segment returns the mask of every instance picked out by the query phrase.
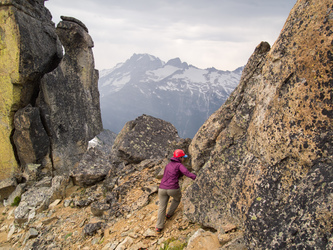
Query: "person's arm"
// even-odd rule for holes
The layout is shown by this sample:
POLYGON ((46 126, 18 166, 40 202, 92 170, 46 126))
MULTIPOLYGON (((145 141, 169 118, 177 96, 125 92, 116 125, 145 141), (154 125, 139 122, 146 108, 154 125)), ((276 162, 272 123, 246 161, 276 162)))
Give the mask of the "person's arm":
POLYGON ((182 164, 180 164, 179 171, 180 169, 181 173, 190 178, 194 180, 196 179, 196 175, 192 173, 182 164))

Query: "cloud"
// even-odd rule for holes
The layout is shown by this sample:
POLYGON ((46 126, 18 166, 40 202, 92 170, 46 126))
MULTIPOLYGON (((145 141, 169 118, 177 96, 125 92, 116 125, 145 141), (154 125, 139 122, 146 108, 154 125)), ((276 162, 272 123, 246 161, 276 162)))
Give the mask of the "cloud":
POLYGON ((297 0, 213 0, 142 0, 138 1, 128 0, 117 1, 113 0, 51 0, 44 3, 51 12, 55 23, 60 22, 60 15, 72 16, 82 21, 87 26, 95 44, 94 51, 96 69, 111 68, 120 62, 124 62, 134 53, 148 53, 158 57, 165 61, 177 57, 186 62, 200 68, 214 67, 223 70, 232 70, 245 64, 257 45, 262 41, 267 41, 272 44, 276 40, 291 9, 297 0))

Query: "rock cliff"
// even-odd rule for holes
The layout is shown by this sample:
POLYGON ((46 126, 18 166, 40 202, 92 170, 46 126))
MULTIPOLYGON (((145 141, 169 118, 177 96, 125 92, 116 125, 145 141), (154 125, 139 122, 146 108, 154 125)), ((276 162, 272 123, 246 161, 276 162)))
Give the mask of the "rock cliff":
POLYGON ((94 69, 94 61, 92 49, 93 45, 92 39, 88 33, 88 29, 78 19, 67 17, 61 17, 63 21, 58 24, 56 31, 65 49, 65 53, 64 57, 57 68, 53 71, 45 75, 42 80, 40 94, 36 104, 40 109, 50 135, 52 156, 51 157, 55 174, 60 174, 69 173, 75 164, 79 162, 87 147, 89 141, 102 131, 102 125, 99 101, 98 80, 98 71, 94 69))
POLYGON ((9 177, 18 169, 18 165, 15 155, 15 150, 12 145, 11 138, 14 126, 13 121, 14 115, 17 110, 24 107, 30 103, 34 105, 39 86, 39 82, 43 75, 53 70, 58 64, 62 57, 62 50, 60 41, 54 29, 54 25, 51 21, 51 14, 44 6, 44 0, 32 1, 8 0, 0 0, 0 22, 1 26, 0 45, 0 76, 1 81, 0 88, 1 92, 0 105, 0 142, 1 146, 0 169, 0 180, 9 177))
MULTIPOLYGON (((0 66, 1 81, 0 88, 1 92, 0 105, 0 141, 1 145, 0 170, 0 181, 7 178, 18 177, 24 172, 29 172, 29 164, 35 164, 40 173, 35 176, 37 180, 46 175, 50 176, 68 173, 80 160, 88 145, 88 141, 95 137, 102 129, 98 89, 97 85, 98 77, 98 71, 94 69, 94 60, 92 51, 93 43, 86 26, 80 21, 70 17, 62 17, 63 21, 55 29, 50 12, 45 8, 43 0, 24 1, 18 0, 1 0, 0 5, 0 21, 1 25, 0 34, 0 66), (66 49, 63 56, 62 45, 66 49)), ((8 197, 2 196, 0 200, 8 197)))
POLYGON ((243 243, 252 249, 306 248, 311 247, 323 249, 332 245, 332 193, 333 189, 332 128, 333 46, 333 3, 328 0, 319 1, 299 0, 292 10, 279 37, 271 49, 265 41, 258 46, 246 65, 239 85, 225 104, 208 119, 195 136, 190 146, 193 168, 199 172, 198 179, 186 192, 184 203, 186 217, 222 232, 224 225, 231 223, 244 231, 243 243))

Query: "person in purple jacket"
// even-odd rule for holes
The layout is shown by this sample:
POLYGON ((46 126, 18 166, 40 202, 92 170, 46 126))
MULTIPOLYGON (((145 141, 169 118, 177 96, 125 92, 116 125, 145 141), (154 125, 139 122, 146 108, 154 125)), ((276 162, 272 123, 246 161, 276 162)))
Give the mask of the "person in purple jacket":
POLYGON ((188 157, 181 148, 174 151, 173 156, 168 163, 165 168, 163 177, 160 184, 158 192, 159 202, 158 218, 157 219, 156 230, 159 234, 161 232, 164 226, 165 217, 168 219, 173 215, 180 202, 181 198, 181 191, 179 185, 179 178, 184 175, 194 180, 196 179, 196 175, 192 173, 183 165, 184 159, 188 157), (173 197, 172 202, 167 214, 166 213, 167 206, 170 196, 173 197))

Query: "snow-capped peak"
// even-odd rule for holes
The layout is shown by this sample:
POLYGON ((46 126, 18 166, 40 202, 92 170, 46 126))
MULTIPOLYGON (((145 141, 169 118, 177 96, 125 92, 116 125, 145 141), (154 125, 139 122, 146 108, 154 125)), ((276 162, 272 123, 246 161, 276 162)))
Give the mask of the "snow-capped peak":
POLYGON ((100 96, 103 126, 117 133, 121 130, 125 123, 143 114, 152 115, 170 122, 175 125, 181 137, 193 137, 195 132, 212 113, 221 106, 238 84, 241 76, 241 68, 234 71, 223 71, 215 68, 201 69, 180 60, 180 58, 174 58, 165 63, 157 57, 147 54, 133 54, 131 58, 120 64, 116 65, 113 69, 101 72, 99 83, 100 96))

